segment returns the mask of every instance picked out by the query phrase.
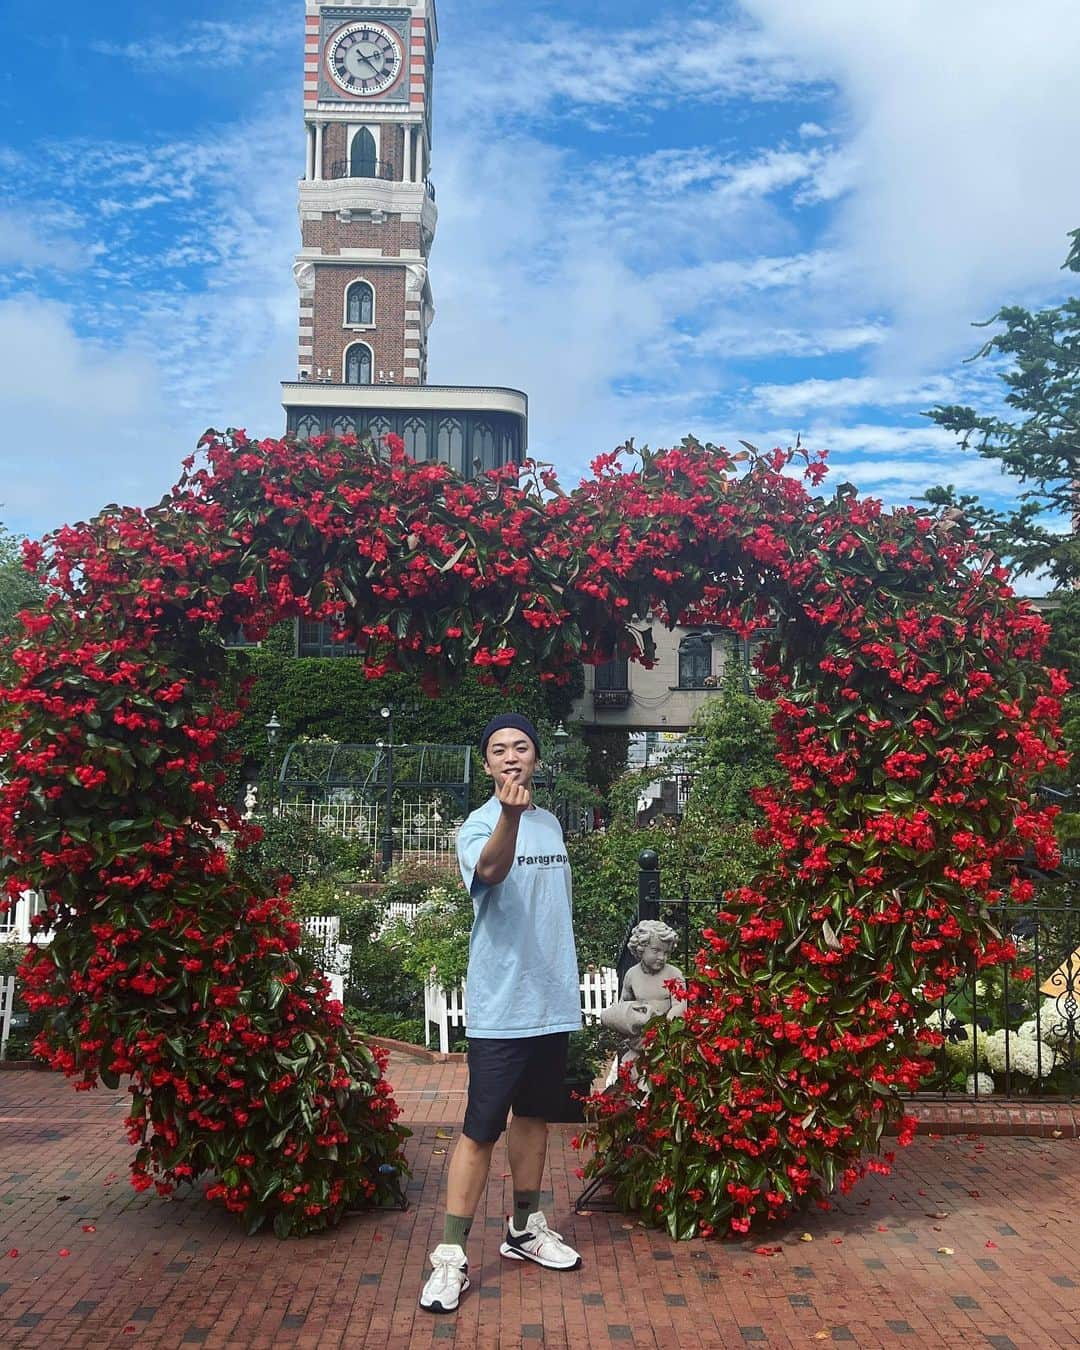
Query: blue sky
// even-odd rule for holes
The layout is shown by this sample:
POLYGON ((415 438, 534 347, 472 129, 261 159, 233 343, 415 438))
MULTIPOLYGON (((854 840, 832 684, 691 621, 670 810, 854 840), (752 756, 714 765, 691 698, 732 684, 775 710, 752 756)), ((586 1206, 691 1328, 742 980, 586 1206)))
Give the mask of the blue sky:
MULTIPOLYGON (((964 364, 981 336, 969 325, 1006 302, 1051 303, 1069 292, 1065 231, 1080 225, 1080 183, 1063 148, 1080 142, 1080 7, 1064 0, 894 0, 888 7, 859 0, 688 2, 440 0, 433 173, 441 215, 431 270, 437 313, 431 336, 430 381, 511 384, 531 395, 531 450, 575 482, 592 456, 630 437, 658 446, 691 432, 716 442, 829 446, 836 476, 894 503, 912 499, 933 483, 949 481, 999 503, 1011 485, 918 415, 937 401, 993 402, 998 390, 991 368, 964 364)), ((295 181, 302 170, 302 0, 119 4, 7 0, 0 18, 5 70, 0 76, 0 521, 33 535, 117 501, 150 504, 176 479, 179 462, 206 426, 243 425, 254 435, 281 432, 280 381, 295 372, 296 293, 290 267, 298 242, 295 181)))

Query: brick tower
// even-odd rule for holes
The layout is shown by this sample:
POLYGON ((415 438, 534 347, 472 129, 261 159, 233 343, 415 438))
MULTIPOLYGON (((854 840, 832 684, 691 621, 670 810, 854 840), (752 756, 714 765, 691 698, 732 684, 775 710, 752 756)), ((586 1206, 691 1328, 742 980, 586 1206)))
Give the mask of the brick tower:
POLYGON ((431 90, 438 31, 434 0, 398 4, 306 2, 304 70, 305 174, 298 187, 302 244, 293 269, 299 292, 298 379, 283 385, 288 432, 305 438, 320 433, 398 432, 415 459, 443 458, 465 473, 523 458, 528 404, 519 390, 427 386, 428 334, 435 312, 427 265, 438 219, 430 173, 432 136, 431 90))

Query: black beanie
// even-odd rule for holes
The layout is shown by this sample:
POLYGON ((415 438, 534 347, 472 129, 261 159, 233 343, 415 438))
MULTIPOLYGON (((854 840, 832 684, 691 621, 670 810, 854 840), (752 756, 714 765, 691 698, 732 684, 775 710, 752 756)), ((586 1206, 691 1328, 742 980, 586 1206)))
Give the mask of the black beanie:
POLYGON ((521 714, 511 712, 498 715, 492 718, 485 727, 480 738, 479 747, 482 756, 486 756, 487 745, 492 735, 499 730, 512 728, 524 732, 534 744, 538 759, 540 755, 540 747, 538 733, 530 720, 521 714))

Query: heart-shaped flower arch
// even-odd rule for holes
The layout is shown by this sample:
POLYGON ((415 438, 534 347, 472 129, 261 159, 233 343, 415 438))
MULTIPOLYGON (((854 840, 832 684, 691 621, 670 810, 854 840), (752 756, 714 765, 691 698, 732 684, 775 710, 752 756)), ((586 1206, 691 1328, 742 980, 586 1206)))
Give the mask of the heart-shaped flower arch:
POLYGON ((954 523, 861 500, 847 487, 826 502, 789 475, 790 454, 734 458, 691 440, 624 473, 615 454, 594 462, 594 476, 567 495, 547 472, 506 469, 467 484, 440 463, 412 464, 392 439, 382 455, 354 442, 252 442, 236 433, 204 440, 205 459, 152 511, 112 508, 27 550, 52 589, 43 613, 25 616, 0 717, 0 852, 8 856, 8 895, 33 887, 45 896, 52 943, 29 952, 22 967, 30 1004, 50 1012, 38 1050, 85 1087, 132 1078, 133 1183, 162 1189, 211 1172, 211 1194, 256 1227, 269 1217, 280 1235, 326 1227, 352 1202, 385 1197, 403 1167, 401 1127, 378 1053, 355 1040, 304 954, 286 899, 264 895, 244 867, 245 826, 219 798, 232 715, 218 701, 228 670, 220 634, 242 626, 252 637, 293 616, 327 621, 362 647, 368 673, 413 669, 433 692, 471 663, 501 680, 521 661, 562 682, 575 661, 650 655, 633 617, 774 631, 762 660, 788 781, 759 796, 777 866, 725 899, 688 983, 687 1019, 648 1034, 646 1102, 624 1084, 599 1103, 588 1135, 624 1200, 681 1235, 737 1227, 854 1179, 926 1066, 926 1005, 969 963, 1009 959, 984 910, 1005 888, 1024 896, 1007 860, 1031 845, 1045 863, 1055 856, 1050 814, 1029 805, 1031 776, 1061 759, 1053 744, 1063 680, 1038 666, 1046 628, 954 523), (233 859, 222 845, 228 828, 241 846, 233 859))

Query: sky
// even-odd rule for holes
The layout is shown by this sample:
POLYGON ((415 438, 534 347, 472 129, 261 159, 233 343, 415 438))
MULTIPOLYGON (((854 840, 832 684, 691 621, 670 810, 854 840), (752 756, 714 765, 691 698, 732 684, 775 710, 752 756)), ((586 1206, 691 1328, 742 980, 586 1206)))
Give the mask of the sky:
MULTIPOLYGON (((530 452, 575 484, 594 456, 627 440, 665 447, 690 433, 718 444, 828 448, 833 478, 899 505, 944 482, 1004 506, 1016 485, 921 415, 938 402, 993 407, 1001 386, 991 363, 968 361, 987 334, 971 326, 1007 303, 1054 304, 1077 283, 1062 267, 1069 230, 1080 225, 1080 182, 1066 148, 1080 142, 1080 7, 1071 0, 729 0, 593 0, 440 0, 433 167, 440 221, 430 266, 437 313, 430 340, 429 381, 519 387, 530 395, 530 452)), ((281 434, 280 381, 295 376, 297 294, 290 270, 299 243, 295 182, 303 170, 302 0, 160 0, 156 3, 6 0, 0 16, 0 522, 32 537, 112 503, 151 505, 177 479, 180 462, 207 427, 241 426, 257 436, 281 434)))

